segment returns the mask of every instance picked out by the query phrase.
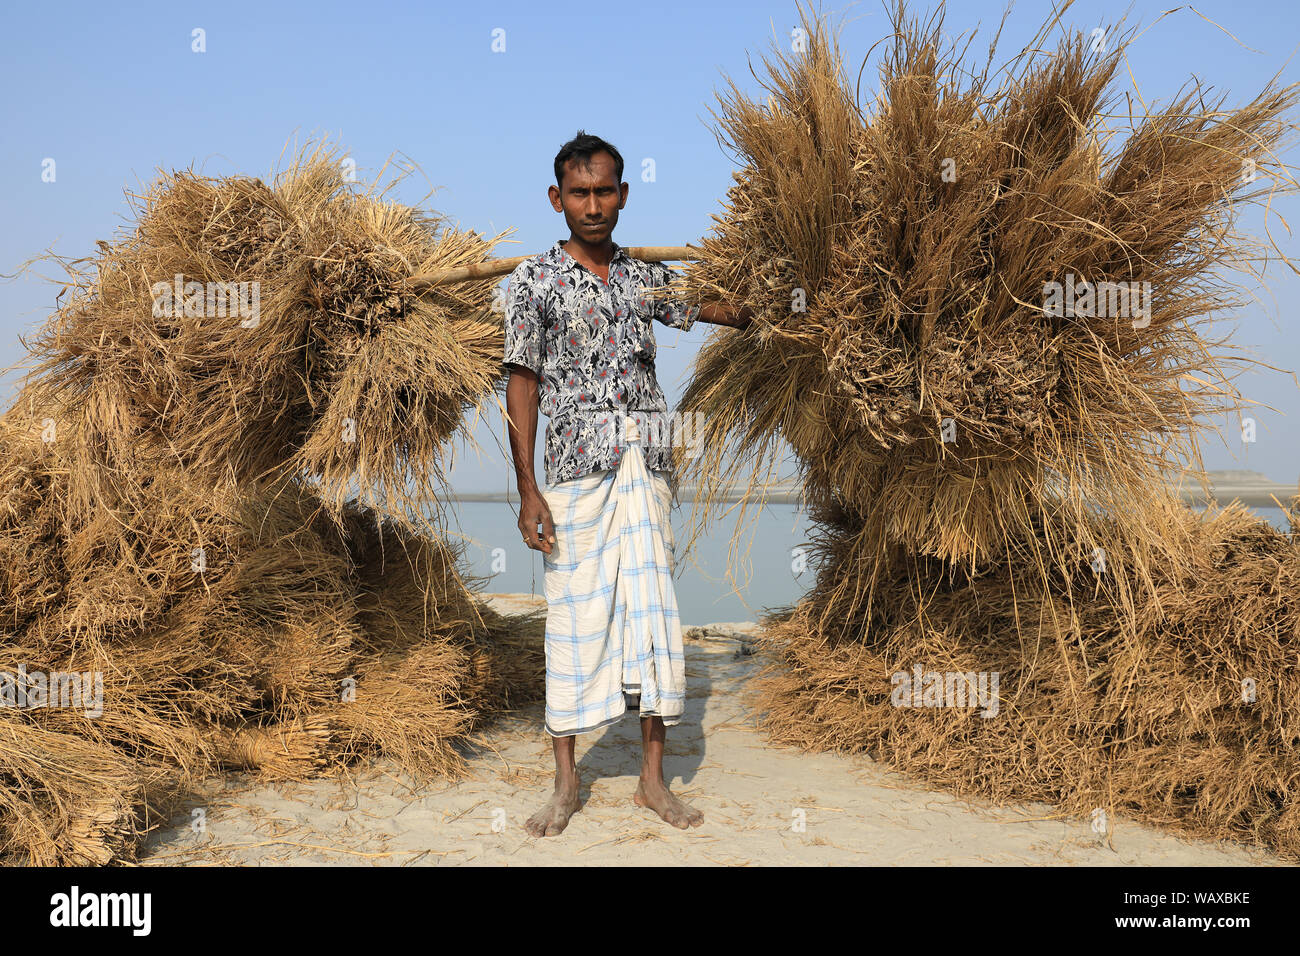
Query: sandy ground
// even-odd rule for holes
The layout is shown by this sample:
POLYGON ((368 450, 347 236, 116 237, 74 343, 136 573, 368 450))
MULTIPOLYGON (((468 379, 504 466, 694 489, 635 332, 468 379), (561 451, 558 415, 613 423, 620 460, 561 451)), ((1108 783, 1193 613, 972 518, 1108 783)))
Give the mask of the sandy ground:
MULTIPOLYGON (((553 788, 551 745, 541 725, 541 706, 497 722, 478 737, 469 777, 456 783, 438 781, 422 786, 380 762, 352 777, 288 785, 259 785, 235 776, 212 781, 207 801, 153 834, 142 857, 142 864, 515 865, 559 864, 878 865, 1253 865, 1282 863, 1275 855, 1233 844, 1189 841, 1123 818, 1113 820, 1109 842, 1092 832, 1088 819, 1053 819, 1053 808, 1039 803, 1000 808, 937 793, 864 757, 807 754, 768 743, 744 711, 736 690, 756 669, 755 659, 738 652, 753 623, 710 625, 689 635, 686 646, 690 702, 684 723, 669 731, 665 768, 672 790, 704 812, 704 825, 680 832, 632 803, 641 753, 636 716, 579 738, 577 749, 584 805, 560 837, 530 838, 522 826, 553 788)), ((532 600, 527 595, 490 596, 503 609, 518 609, 532 600)))

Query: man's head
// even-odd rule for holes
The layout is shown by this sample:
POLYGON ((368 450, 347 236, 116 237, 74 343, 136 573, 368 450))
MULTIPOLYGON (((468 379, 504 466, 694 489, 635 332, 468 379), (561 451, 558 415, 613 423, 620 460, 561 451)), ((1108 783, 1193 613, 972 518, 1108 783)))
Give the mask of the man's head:
POLYGON ((622 157, 614 147, 602 139, 579 130, 577 136, 564 145, 555 158, 554 167, 557 185, 550 187, 549 194, 554 210, 563 213, 571 233, 587 243, 600 244, 610 237, 618 219, 618 212, 625 206, 629 185, 621 180, 624 166, 622 157))

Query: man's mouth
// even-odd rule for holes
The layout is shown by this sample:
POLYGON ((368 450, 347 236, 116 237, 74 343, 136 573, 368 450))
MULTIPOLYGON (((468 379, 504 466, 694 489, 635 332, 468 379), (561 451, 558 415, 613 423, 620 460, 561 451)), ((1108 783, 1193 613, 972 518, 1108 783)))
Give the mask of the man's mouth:
POLYGON ((601 222, 596 223, 585 223, 583 224, 585 228, 599 228, 607 223, 601 222))

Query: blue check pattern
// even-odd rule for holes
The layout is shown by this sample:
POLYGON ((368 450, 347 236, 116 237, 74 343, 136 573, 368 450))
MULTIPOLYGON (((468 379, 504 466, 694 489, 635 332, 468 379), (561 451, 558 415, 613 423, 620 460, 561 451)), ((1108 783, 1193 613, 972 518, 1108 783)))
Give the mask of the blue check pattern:
POLYGON ((549 487, 544 493, 554 519, 556 541, 551 554, 544 556, 548 612, 545 634, 546 670, 546 729, 553 737, 587 733, 617 721, 633 708, 643 717, 658 715, 668 727, 679 723, 685 707, 685 662, 680 617, 673 584, 674 542, 670 519, 671 495, 667 473, 647 471, 640 444, 633 441, 618 471, 606 469, 549 487))

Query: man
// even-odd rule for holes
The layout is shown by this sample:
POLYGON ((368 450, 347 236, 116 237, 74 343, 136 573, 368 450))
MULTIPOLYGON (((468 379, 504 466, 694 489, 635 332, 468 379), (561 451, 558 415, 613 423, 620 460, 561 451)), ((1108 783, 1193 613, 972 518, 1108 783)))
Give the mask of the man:
POLYGON ((549 199, 554 210, 563 214, 571 236, 516 267, 508 283, 504 364, 510 371, 506 397, 520 505, 519 527, 526 546, 543 552, 548 610, 546 629, 546 728, 552 739, 556 768, 554 796, 525 826, 534 837, 560 834, 580 805, 574 743, 576 736, 614 723, 633 707, 639 711, 643 745, 642 766, 634 801, 680 829, 701 824, 703 815, 671 793, 661 771, 666 728, 679 722, 685 703, 684 649, 672 577, 673 543, 670 521, 673 424, 655 376, 652 318, 684 331, 697 320, 741 328, 752 319, 752 310, 719 304, 691 305, 654 293, 673 277, 668 266, 631 259, 611 236, 628 196, 621 155, 610 143, 581 131, 557 153, 549 199), (533 466, 538 410, 548 415, 545 451, 546 495, 538 489, 533 466))

